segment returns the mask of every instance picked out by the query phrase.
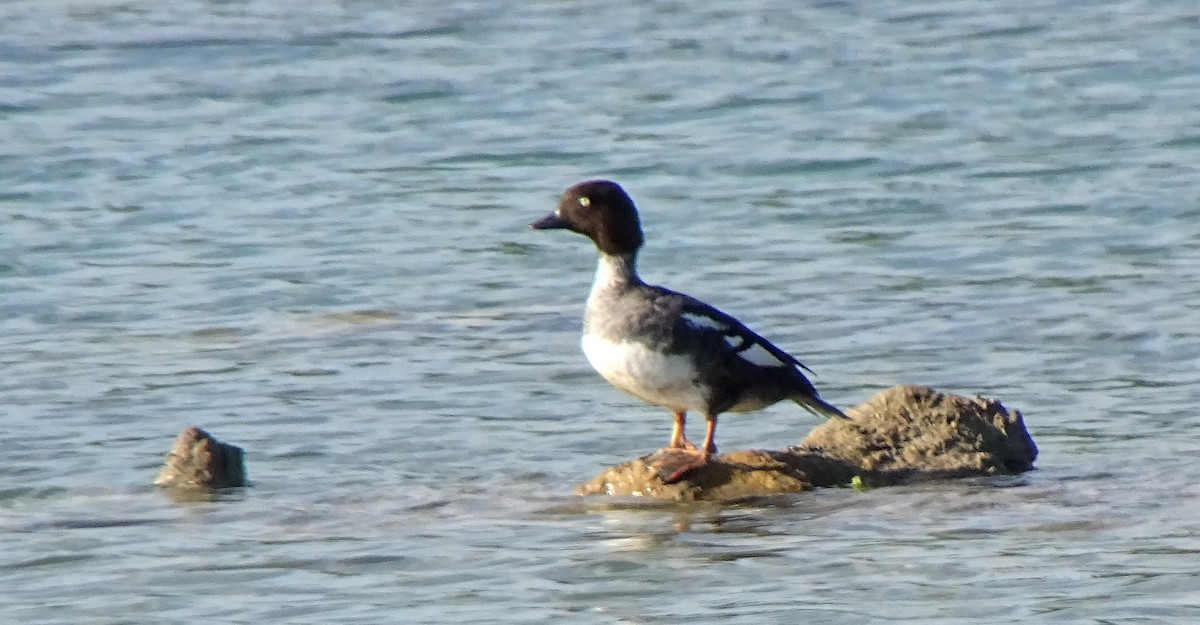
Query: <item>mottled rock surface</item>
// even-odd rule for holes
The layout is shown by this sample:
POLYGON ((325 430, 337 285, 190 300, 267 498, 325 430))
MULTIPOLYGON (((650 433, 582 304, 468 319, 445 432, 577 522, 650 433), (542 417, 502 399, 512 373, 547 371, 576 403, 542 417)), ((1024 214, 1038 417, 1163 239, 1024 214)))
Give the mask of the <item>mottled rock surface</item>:
POLYGON ((187 490, 212 490, 221 488, 244 486, 246 482, 242 448, 219 441, 203 430, 194 426, 186 429, 178 435, 171 451, 167 454, 164 465, 155 480, 156 486, 187 490))
POLYGON ((780 451, 744 450, 723 454, 671 484, 663 480, 661 466, 676 451, 667 449, 610 468, 578 487, 575 494, 640 496, 683 501, 706 500, 730 500, 800 492, 817 487, 846 486, 857 476, 865 484, 878 486, 925 479, 943 479, 1030 471, 1038 453, 1018 411, 1009 411, 996 400, 941 393, 925 386, 903 385, 884 390, 858 406, 846 410, 850 421, 831 420, 815 428, 800 445, 780 451))

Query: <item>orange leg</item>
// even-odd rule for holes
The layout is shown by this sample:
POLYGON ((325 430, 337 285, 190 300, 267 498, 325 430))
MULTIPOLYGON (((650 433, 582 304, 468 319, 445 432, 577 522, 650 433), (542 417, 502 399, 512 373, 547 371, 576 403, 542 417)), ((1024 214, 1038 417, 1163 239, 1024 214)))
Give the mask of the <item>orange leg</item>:
POLYGON ((710 414, 706 416, 706 433, 702 450, 706 462, 712 454, 716 453, 717 449, 714 442, 715 431, 717 422, 717 415, 710 414))
POLYGON ((686 413, 683 411, 674 411, 674 424, 669 446, 670 448, 689 449, 695 449, 694 445, 686 439, 685 433, 686 413))
POLYGON ((672 483, 681 479, 690 472, 707 464, 716 450, 714 440, 716 424, 716 415, 706 415, 707 428, 703 448, 698 449, 683 437, 684 413, 675 412, 675 427, 672 437, 672 447, 683 449, 684 453, 675 452, 667 459, 659 461, 659 471, 666 483, 672 483))

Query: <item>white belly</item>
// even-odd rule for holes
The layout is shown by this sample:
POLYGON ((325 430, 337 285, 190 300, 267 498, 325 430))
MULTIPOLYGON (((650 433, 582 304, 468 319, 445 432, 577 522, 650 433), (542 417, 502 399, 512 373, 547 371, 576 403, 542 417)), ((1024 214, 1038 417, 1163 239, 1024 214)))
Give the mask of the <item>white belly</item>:
POLYGON ((654 351, 639 343, 631 342, 616 342, 585 334, 582 340, 582 348, 591 366, 612 385, 647 402, 676 410, 703 410, 707 403, 707 393, 697 382, 697 373, 690 358, 684 355, 669 355, 654 351))

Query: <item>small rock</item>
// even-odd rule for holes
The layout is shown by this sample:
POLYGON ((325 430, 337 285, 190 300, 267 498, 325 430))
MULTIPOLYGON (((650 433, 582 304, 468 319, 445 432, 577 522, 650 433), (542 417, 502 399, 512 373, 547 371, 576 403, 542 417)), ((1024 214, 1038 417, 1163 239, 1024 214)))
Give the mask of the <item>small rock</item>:
POLYGON ((239 447, 219 441, 200 428, 194 426, 186 429, 178 435, 172 449, 166 456, 165 462, 154 482, 156 486, 188 490, 210 490, 247 485, 243 456, 243 450, 239 447))

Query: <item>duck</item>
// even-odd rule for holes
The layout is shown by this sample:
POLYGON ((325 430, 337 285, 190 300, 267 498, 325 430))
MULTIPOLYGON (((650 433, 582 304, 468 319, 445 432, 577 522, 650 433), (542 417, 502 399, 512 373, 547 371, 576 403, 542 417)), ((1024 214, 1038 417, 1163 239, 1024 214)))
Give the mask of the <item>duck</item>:
POLYGON ((690 472, 711 462, 716 451, 715 434, 719 414, 756 411, 788 399, 818 416, 849 419, 840 409, 822 399, 804 372, 813 373, 802 362, 752 330, 736 318, 694 297, 642 281, 637 270, 637 257, 645 241, 639 215, 633 200, 619 184, 610 180, 594 179, 573 184, 562 194, 554 211, 529 225, 534 230, 565 230, 587 236, 600 254, 595 276, 585 307, 581 345, 588 363, 612 386, 647 403, 668 409, 673 413, 673 427, 667 447, 676 459, 663 472, 666 483, 680 480, 690 472), (689 411, 703 415, 707 424, 703 442, 698 448, 685 437, 686 418, 689 411))

